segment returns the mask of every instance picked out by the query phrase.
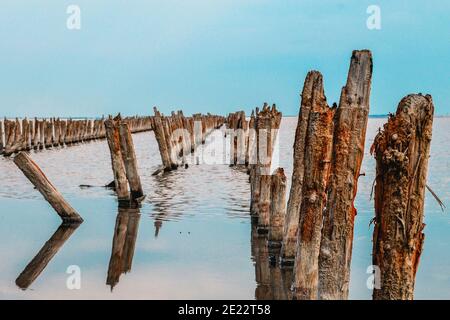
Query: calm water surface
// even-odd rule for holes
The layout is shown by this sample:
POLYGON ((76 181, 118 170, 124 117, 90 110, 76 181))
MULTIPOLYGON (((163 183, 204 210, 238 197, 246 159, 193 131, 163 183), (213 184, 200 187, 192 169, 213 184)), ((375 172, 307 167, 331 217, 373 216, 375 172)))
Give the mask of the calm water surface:
MULTIPOLYGON (((265 239, 254 233, 249 216, 249 183, 245 171, 225 165, 194 165, 160 176, 151 176, 161 162, 153 132, 134 134, 139 167, 146 198, 140 209, 129 210, 119 209, 113 192, 102 187, 80 188, 79 185, 101 186, 111 181, 110 157, 106 141, 95 141, 70 147, 32 153, 33 159, 38 163, 49 178, 86 221, 76 229, 59 228, 59 218, 9 159, 0 158, 0 298, 7 299, 201 299, 239 299, 288 298, 292 274, 269 266, 265 239), (81 273, 81 290, 68 290, 66 283, 70 275, 66 272, 70 266, 79 266, 81 273), (55 253, 47 265, 37 259, 22 273, 45 244, 46 253, 55 253), (19 288, 15 282, 19 276, 18 282, 25 290, 19 288)), ((444 213, 427 192, 425 211, 426 233, 425 247, 417 276, 416 295, 417 299, 450 298, 450 217, 447 209, 444 213)), ((369 275, 366 271, 371 262, 371 240, 373 229, 368 223, 375 213, 370 196, 375 164, 367 151, 378 129, 386 119, 369 119, 365 154, 356 203, 357 211, 350 291, 350 297, 354 299, 369 299, 372 295, 366 284, 369 275)), ((450 165, 449 118, 435 118, 429 173, 429 185, 449 207, 450 204, 449 175, 450 165)), ((284 118, 280 134, 279 166, 283 166, 289 179, 292 171, 292 146, 297 118, 284 118)))

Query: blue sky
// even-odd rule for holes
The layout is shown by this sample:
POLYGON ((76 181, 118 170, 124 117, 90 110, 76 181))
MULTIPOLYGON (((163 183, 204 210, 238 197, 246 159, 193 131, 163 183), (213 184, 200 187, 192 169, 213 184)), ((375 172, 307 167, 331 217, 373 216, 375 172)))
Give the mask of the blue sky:
POLYGON ((0 116, 96 116, 120 111, 125 114, 150 114, 152 106, 157 105, 164 112, 182 108, 186 114, 193 112, 209 112, 225 114, 238 109, 250 110, 264 102, 276 102, 285 115, 298 114, 299 96, 306 72, 315 68, 323 73, 328 103, 336 102, 346 78, 352 49, 371 49, 374 56, 374 70, 370 114, 382 114, 394 111, 400 99, 406 94, 419 92, 432 94, 437 114, 450 114, 450 2, 441 0, 418 1, 336 0, 323 1, 227 0, 169 0, 159 1, 77 0, 65 1, 43 0, 2 0, 0 10, 0 116), (67 30, 66 25, 66 7, 76 3, 81 9, 81 30, 67 30), (381 7, 381 30, 367 30, 367 7, 373 4, 381 7))

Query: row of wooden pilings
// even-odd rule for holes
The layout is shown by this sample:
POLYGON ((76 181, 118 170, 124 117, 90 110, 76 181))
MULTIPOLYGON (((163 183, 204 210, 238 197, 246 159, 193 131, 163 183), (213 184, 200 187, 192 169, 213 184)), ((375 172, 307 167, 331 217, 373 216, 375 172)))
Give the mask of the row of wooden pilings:
POLYGON ((170 171, 176 169, 181 165, 187 165, 186 156, 193 152, 197 146, 204 144, 208 135, 214 130, 222 126, 225 121, 224 117, 210 114, 205 115, 199 114, 194 114, 190 117, 185 117, 182 111, 172 112, 171 116, 165 116, 158 111, 156 107, 154 109, 154 132, 158 145, 162 161, 163 171, 170 171))
MULTIPOLYGON (((134 145, 131 133, 154 129, 164 166, 164 170, 173 170, 183 163, 183 156, 194 151, 196 146, 205 143, 206 138, 215 128, 219 128, 225 122, 222 116, 195 114, 191 117, 185 117, 181 111, 174 113, 169 117, 162 116, 155 107, 155 117, 134 118, 122 118, 120 114, 115 117, 110 116, 106 119, 97 120, 67 121, 53 120, 49 122, 34 120, 35 127, 39 128, 45 123, 49 131, 38 131, 39 137, 41 132, 52 137, 52 146, 57 141, 64 144, 106 137, 110 151, 113 176, 113 182, 107 185, 114 188, 117 195, 120 207, 137 207, 145 196, 140 178, 134 145), (62 140, 54 140, 55 132, 59 132, 60 127, 67 129, 72 134, 65 134, 62 140), (69 128, 75 128, 75 136, 69 128)), ((9 148, 11 132, 16 133, 13 145, 18 145, 13 151, 19 154, 13 159, 18 167, 55 210, 65 223, 79 223, 83 221, 81 217, 65 200, 61 194, 57 191, 37 165, 26 152, 20 152, 24 150, 30 150, 32 145, 29 133, 35 130, 29 130, 30 123, 24 118, 21 126, 17 118, 14 122, 6 119, 8 155, 13 153, 9 148)), ((55 137, 62 137, 58 133, 55 137)))
MULTIPOLYGON (((27 118, 10 120, 5 118, 0 124, 0 154, 8 156, 21 151, 38 150, 47 149, 60 146, 68 146, 72 144, 105 138, 105 119, 87 119, 79 120, 54 118, 48 119, 40 119, 28 120, 27 118)), ((144 131, 151 130, 153 121, 152 117, 128 117, 124 119, 128 124, 133 133, 144 131)))
MULTIPOLYGON (((354 204, 363 156, 369 109, 369 102, 372 73, 372 56, 369 50, 353 51, 346 85, 342 89, 339 105, 329 106, 325 97, 322 75, 317 71, 309 72, 304 83, 294 145, 292 181, 286 206, 286 177, 282 168, 270 171, 274 140, 280 125, 281 113, 264 105, 262 111, 256 110, 247 121, 243 112, 231 113, 227 119, 227 127, 245 131, 243 138, 232 137, 232 164, 243 164, 248 167, 251 187, 251 214, 257 221, 257 233, 267 237, 267 244, 274 259, 283 268, 293 267, 292 295, 294 299, 348 299, 354 227, 356 212, 354 204)), ((413 299, 415 279, 424 238, 423 232, 424 198, 434 109, 431 96, 417 94, 404 97, 399 104, 395 115, 390 115, 387 123, 375 138, 371 151, 376 157, 375 208, 373 243, 374 299, 413 299)))

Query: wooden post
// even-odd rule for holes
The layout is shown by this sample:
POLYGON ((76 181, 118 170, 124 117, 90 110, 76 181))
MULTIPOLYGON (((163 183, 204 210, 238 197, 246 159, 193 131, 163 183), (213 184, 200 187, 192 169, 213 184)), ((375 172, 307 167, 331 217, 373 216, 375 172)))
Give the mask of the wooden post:
POLYGON ((255 127, 255 119, 254 110, 252 110, 252 111, 249 122, 248 123, 248 130, 246 147, 245 164, 248 167, 254 164, 255 164, 255 156, 254 158, 255 152, 254 153, 255 145, 256 134, 255 127))
POLYGON ((271 164, 275 138, 274 130, 278 129, 281 119, 281 113, 277 112, 275 106, 271 111, 267 104, 263 108, 259 115, 258 123, 259 137, 258 155, 259 173, 259 186, 258 217, 258 232, 267 233, 270 221, 270 210, 271 164))
POLYGON ((44 148, 45 142, 46 124, 45 123, 46 120, 44 119, 39 122, 40 139, 39 148, 41 151, 44 148))
POLYGON ((30 149, 30 124, 26 117, 23 119, 22 120, 22 144, 20 150, 29 151, 30 149))
POLYGON ((61 119, 57 118, 53 120, 54 126, 54 137, 53 146, 56 147, 60 145, 60 135, 61 137, 60 131, 61 129, 60 124, 60 120, 61 119))
POLYGON ((305 79, 303 89, 301 95, 301 101, 296 130, 293 152, 293 166, 291 186, 287 207, 286 220, 282 250, 281 251, 281 263, 287 265, 293 265, 294 260, 296 253, 296 249, 300 209, 302 197, 302 191, 304 171, 305 143, 307 129, 309 118, 309 114, 312 106, 313 98, 321 88, 313 86, 322 82, 322 80, 319 83, 318 79, 323 77, 318 71, 309 71, 305 79))
POLYGON ((251 165, 250 170, 250 179, 251 197, 250 210, 252 216, 257 217, 259 209, 258 202, 259 204, 260 181, 259 148, 259 132, 258 128, 259 116, 259 109, 258 106, 255 110, 255 119, 254 123, 255 135, 255 140, 253 148, 253 152, 255 163, 251 165))
POLYGON ((328 192, 328 197, 325 210, 320 254, 319 259, 319 298, 324 299, 348 299, 348 293, 350 273, 350 267, 353 239, 354 220, 356 213, 354 206, 354 199, 356 195, 358 178, 360 173, 360 168, 364 152, 364 144, 369 111, 369 101, 372 72, 372 56, 370 50, 353 51, 346 85, 342 90, 339 105, 336 112, 334 136, 333 155, 328 192))
POLYGON ((67 121, 65 120, 61 120, 60 126, 61 124, 60 133, 60 142, 61 146, 64 146, 66 140, 67 128, 67 121))
POLYGON ((13 126, 14 126, 12 121, 8 120, 5 117, 4 122, 5 138, 4 157, 9 156, 12 154, 11 150, 13 142, 14 132, 13 126))
POLYGON ((274 173, 271 177, 271 195, 270 214, 269 237, 269 247, 274 248, 281 248, 281 244, 283 239, 283 229, 285 221, 286 207, 286 177, 282 168, 277 168, 274 173))
POLYGON ((22 139, 20 124, 19 120, 16 117, 15 121, 13 120, 10 121, 8 120, 5 121, 5 137, 6 143, 4 152, 4 156, 9 156, 20 150, 23 144, 22 139))
POLYGON ((166 171, 168 171, 172 170, 172 169, 169 152, 168 148, 168 144, 165 138, 165 135, 163 126, 160 114, 158 110, 154 106, 154 114, 155 112, 154 121, 154 131, 155 137, 157 141, 161 157, 165 172, 166 171))
POLYGON ((48 149, 52 147, 53 143, 53 128, 52 121, 50 118, 48 121, 45 119, 44 118, 45 132, 45 148, 48 149))
POLYGON ((119 201, 128 201, 129 199, 128 183, 126 175, 125 167, 121 151, 119 133, 119 124, 116 122, 120 121, 120 117, 117 119, 109 119, 104 122, 107 140, 110 151, 112 168, 114 177, 114 181, 115 189, 119 201))
POLYGON ((41 134, 39 129, 40 127, 39 121, 36 117, 34 120, 34 127, 33 144, 33 149, 36 150, 39 148, 39 139, 41 134))
POLYGON ((413 94, 405 97, 400 101, 395 116, 390 116, 382 131, 375 138, 371 151, 375 155, 376 161, 375 208, 375 225, 373 237, 373 264, 379 268, 379 277, 381 286, 373 290, 373 300, 412 300, 414 296, 415 277, 418 267, 425 236, 422 232, 425 226, 423 222, 424 214, 424 201, 431 141, 434 106, 430 95, 413 94))
POLYGON ((329 107, 325 97, 322 77, 320 73, 314 80, 312 87, 313 94, 310 101, 309 117, 307 126, 303 164, 304 170, 302 189, 302 198, 299 217, 300 217, 297 239, 297 251, 295 259, 294 276, 294 298, 299 299, 318 299, 318 284, 319 268, 318 264, 320 248, 324 206, 326 201, 326 188, 328 183, 332 152, 333 138, 333 121, 335 109, 329 107))
POLYGON ((125 167, 126 175, 129 183, 131 198, 135 200, 141 200, 144 195, 140 179, 137 168, 137 161, 131 133, 127 123, 122 122, 119 126, 120 145, 121 149, 122 156, 125 167))
POLYGON ((19 288, 23 289, 27 289, 35 280, 42 272, 46 267, 50 261, 73 233, 77 229, 80 224, 71 225, 67 225, 63 223, 56 231, 52 236, 44 245, 37 254, 30 262, 21 273, 16 280, 16 284, 19 288))
POLYGON ((81 223, 83 220, 78 214, 65 200, 62 196, 50 182, 35 162, 24 152, 20 152, 14 159, 14 162, 18 167, 36 188, 44 197, 55 210, 65 223, 81 223))

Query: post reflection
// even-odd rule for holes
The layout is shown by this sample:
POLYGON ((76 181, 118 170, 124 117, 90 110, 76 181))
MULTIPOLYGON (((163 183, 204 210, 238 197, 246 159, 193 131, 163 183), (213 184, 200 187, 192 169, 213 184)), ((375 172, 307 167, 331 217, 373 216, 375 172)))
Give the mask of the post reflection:
POLYGON ((18 277, 15 282, 18 287, 25 290, 36 280, 46 267, 48 264, 74 232, 78 228, 79 224, 66 224, 62 223, 55 232, 50 238, 44 245, 38 253, 29 263, 18 277))
POLYGON ((257 227, 257 223, 252 222, 251 243, 252 256, 254 261, 256 282, 255 297, 256 300, 291 300, 292 298, 291 286, 293 278, 293 273, 292 269, 286 268, 280 268, 277 262, 279 259, 279 249, 269 249, 268 244, 268 234, 258 234, 257 227))
POLYGON ((112 245, 112 248, 107 277, 106 284, 111 286, 111 291, 119 281, 121 274, 131 271, 132 264, 138 231, 140 218, 140 211, 138 206, 134 206, 132 207, 119 207, 115 227, 112 245))

